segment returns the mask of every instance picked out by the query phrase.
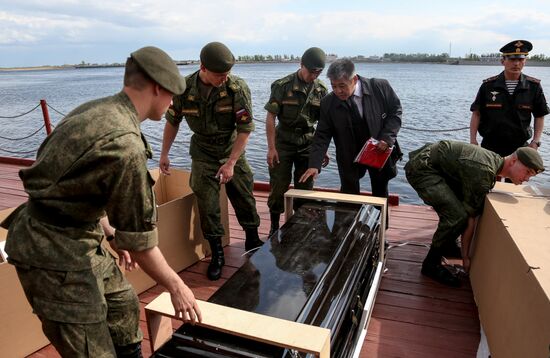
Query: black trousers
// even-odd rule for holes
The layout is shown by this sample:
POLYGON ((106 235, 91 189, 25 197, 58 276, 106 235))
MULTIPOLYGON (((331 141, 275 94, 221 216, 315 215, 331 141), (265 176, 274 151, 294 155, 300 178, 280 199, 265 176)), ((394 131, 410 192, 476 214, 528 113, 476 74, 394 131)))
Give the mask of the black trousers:
POLYGON ((339 165, 339 172, 341 184, 340 192, 351 194, 360 194, 360 179, 363 178, 367 171, 369 172, 372 194, 378 197, 389 197, 388 185, 389 181, 396 176, 397 172, 396 165, 393 158, 389 158, 384 167, 381 169, 370 168, 353 162, 343 166, 339 165))

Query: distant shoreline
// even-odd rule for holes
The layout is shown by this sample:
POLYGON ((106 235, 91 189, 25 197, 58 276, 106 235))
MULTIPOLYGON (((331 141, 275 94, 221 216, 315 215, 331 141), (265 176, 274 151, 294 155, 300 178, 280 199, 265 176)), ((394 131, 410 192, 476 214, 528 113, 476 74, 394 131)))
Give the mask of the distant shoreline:
MULTIPOLYGON (((113 64, 88 64, 52 66, 51 65, 20 67, 8 67, 4 68, 0 67, 0 72, 19 71, 42 71, 57 70, 78 69, 101 68, 124 67, 124 64, 118 63, 113 64)), ((490 66, 501 66, 500 62, 496 61, 483 61, 459 60, 444 62, 416 61, 384 61, 362 60, 353 59, 355 63, 384 64, 431 64, 467 66, 469 65, 490 66)), ((299 63, 299 61, 287 60, 289 61, 237 61, 236 64, 274 64, 295 63, 299 63)), ((535 67, 550 67, 550 62, 546 61, 527 61, 526 67, 532 66, 535 67)), ((199 64, 199 61, 195 60, 189 60, 187 61, 178 61, 175 63, 179 66, 199 64)))

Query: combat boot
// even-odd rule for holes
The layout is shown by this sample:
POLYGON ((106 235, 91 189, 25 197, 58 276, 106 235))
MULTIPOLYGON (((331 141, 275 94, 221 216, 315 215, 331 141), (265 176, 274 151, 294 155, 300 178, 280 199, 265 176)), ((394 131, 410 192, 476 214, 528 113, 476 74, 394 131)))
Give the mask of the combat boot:
POLYGON ((263 243, 259 238, 258 232, 258 228, 254 228, 249 228, 245 229, 245 233, 246 237, 245 242, 245 251, 248 251, 247 252, 263 245, 263 243))
POLYGON ((267 236, 271 237, 279 228, 280 214, 278 213, 270 213, 271 226, 270 228, 269 235, 267 236))
POLYGON ((433 279, 438 282, 445 285, 455 287, 460 287, 461 284, 459 279, 457 277, 441 264, 441 259, 442 257, 441 250, 432 246, 422 265, 421 273, 426 276, 433 279))
POLYGON ((117 357, 118 358, 142 358, 141 343, 142 342, 138 342, 123 346, 120 346, 115 344, 115 350, 117 357))
POLYGON ((217 280, 221 277, 222 269, 225 263, 224 258, 224 254, 222 245, 221 241, 221 237, 209 237, 208 240, 211 250, 212 254, 210 263, 207 270, 207 277, 213 281, 217 280))

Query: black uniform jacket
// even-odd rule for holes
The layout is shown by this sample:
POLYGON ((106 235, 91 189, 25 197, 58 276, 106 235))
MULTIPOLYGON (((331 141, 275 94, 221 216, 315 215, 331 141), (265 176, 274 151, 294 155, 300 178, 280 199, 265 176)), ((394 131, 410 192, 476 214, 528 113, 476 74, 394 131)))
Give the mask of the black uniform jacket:
MULTIPOLYGON (((352 163, 357 154, 361 148, 357 148, 355 134, 352 128, 352 116, 344 103, 332 92, 321 100, 321 115, 315 133, 309 160, 309 168, 316 168, 320 170, 323 158, 332 139, 334 139, 336 150, 336 160, 340 168, 343 163, 352 163)), ((363 94, 363 117, 366 122, 370 136, 376 139, 385 141, 390 145, 397 145, 394 149, 395 154, 394 158, 402 155, 397 144, 397 134, 401 126, 402 108, 399 99, 386 79, 369 79, 359 76, 361 82, 363 94)), ((369 138, 363 138, 359 143, 363 143, 369 138)))

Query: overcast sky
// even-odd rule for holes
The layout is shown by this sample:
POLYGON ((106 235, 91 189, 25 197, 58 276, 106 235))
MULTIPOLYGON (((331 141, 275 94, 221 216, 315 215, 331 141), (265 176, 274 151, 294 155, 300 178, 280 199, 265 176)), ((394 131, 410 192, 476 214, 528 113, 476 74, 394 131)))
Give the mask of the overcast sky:
POLYGON ((550 56, 550 0, 499 1, 391 0, 382 1, 362 0, 335 0, 331 1, 281 0, 256 1, 246 0, 149 0, 87 1, 65 0, 0 0, 0 67, 74 64, 83 61, 91 63, 124 62, 128 54, 139 47, 150 45, 161 47, 177 60, 196 59, 202 46, 209 41, 222 41, 230 47, 235 55, 272 54, 301 55, 306 48, 316 46, 340 56, 362 55, 367 56, 388 53, 429 53, 438 54, 451 52, 451 56, 463 56, 470 52, 479 54, 497 52, 502 45, 514 39, 528 39, 535 45, 532 54, 543 54, 550 56))

